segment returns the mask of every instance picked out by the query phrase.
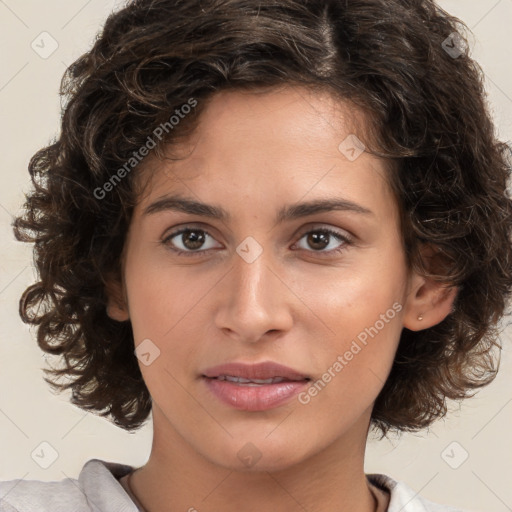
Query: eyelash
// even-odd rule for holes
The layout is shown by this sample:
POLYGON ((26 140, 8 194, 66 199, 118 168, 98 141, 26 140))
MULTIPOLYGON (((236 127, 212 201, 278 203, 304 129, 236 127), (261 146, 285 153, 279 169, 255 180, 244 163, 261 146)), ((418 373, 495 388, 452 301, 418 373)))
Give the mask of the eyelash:
MULTIPOLYGON (((189 227, 185 227, 171 233, 162 240, 161 243, 176 254, 180 256, 193 257, 204 254, 210 250, 215 250, 211 249, 192 251, 184 251, 171 246, 170 243, 171 239, 187 232, 196 231, 203 233, 213 238, 207 230, 199 228, 189 227)), ((317 251, 312 250, 306 252, 312 252, 318 254, 328 254, 330 255, 339 253, 346 249, 346 247, 353 244, 353 239, 329 228, 316 228, 302 233, 299 239, 300 240, 306 235, 313 233, 326 233, 333 236, 340 241, 345 243, 338 247, 339 248, 326 251, 321 250, 317 251)))

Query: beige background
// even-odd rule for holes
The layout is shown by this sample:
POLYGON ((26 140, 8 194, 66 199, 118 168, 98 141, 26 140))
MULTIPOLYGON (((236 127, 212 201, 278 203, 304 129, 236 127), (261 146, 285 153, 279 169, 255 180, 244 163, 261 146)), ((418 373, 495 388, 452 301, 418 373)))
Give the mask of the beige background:
MULTIPOLYGON (((98 29, 110 11, 119 3, 112 0, 74 0, 70 1, 0 0, 0 35, 2 58, 0 73, 0 99, 2 156, 0 198, 0 480, 19 478, 46 480, 59 480, 67 476, 76 477, 85 460, 96 458, 138 465, 146 462, 151 442, 151 429, 148 425, 136 434, 127 433, 104 420, 70 405, 65 395, 54 396, 42 380, 44 360, 34 336, 18 317, 18 297, 34 278, 30 247, 15 241, 10 227, 11 217, 18 212, 23 202, 23 193, 29 190, 27 164, 32 154, 59 132, 60 99, 57 92, 61 76, 67 66, 90 46, 98 29), (59 455, 48 469, 40 468, 31 456, 35 449, 41 451, 40 442, 48 442, 59 455), (45 37, 45 51, 51 50, 52 39, 39 34, 47 31, 59 46, 49 58, 43 58, 32 49, 31 43, 45 37)), ((460 408, 454 404, 447 420, 439 422, 427 433, 404 436, 400 439, 373 441, 368 446, 366 471, 385 473, 404 481, 427 498, 476 511, 499 512, 512 510, 512 355, 509 327, 504 333, 505 349, 499 379, 460 408), (461 463, 467 452, 469 458, 456 469, 452 467, 461 463)), ((510 30, 512 19, 512 0, 443 0, 440 5, 465 21, 474 32, 471 48, 472 54, 483 65, 490 104, 502 140, 512 140, 512 70, 510 58, 510 30)), ((52 453, 47 446, 44 453, 52 453)))

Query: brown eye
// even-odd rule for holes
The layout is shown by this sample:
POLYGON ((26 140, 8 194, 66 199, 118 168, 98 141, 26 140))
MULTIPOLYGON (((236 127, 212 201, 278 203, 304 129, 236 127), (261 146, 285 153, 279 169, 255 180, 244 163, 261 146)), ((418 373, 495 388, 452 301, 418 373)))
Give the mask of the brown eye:
POLYGON ((305 233, 302 235, 301 240, 305 239, 307 247, 298 247, 311 252, 316 252, 324 254, 328 254, 337 253, 343 250, 352 243, 352 239, 348 236, 330 229, 316 229, 305 233), (329 247, 331 247, 327 250, 323 250, 329 247))
POLYGON ((181 234, 181 240, 184 246, 188 249, 192 250, 199 249, 204 243, 205 239, 204 232, 197 230, 194 231, 188 230, 181 234))
POLYGON ((331 235, 324 232, 312 232, 307 235, 307 242, 309 246, 316 250, 320 250, 325 248, 329 243, 329 239, 331 235))
POLYGON ((201 253, 213 248, 212 246, 208 247, 207 244, 208 239, 214 240, 212 236, 204 230, 196 228, 184 228, 172 233, 163 240, 162 243, 179 254, 192 255, 201 253))

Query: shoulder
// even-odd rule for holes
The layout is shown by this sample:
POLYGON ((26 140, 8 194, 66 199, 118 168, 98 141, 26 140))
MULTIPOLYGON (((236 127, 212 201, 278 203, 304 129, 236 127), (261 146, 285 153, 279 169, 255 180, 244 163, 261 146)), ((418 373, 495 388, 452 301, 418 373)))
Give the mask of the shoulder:
POLYGON ((403 482, 395 480, 387 475, 377 474, 368 474, 367 477, 372 484, 390 493, 390 500, 387 512, 465 512, 462 510, 451 506, 438 504, 430 501, 422 497, 415 491, 403 482))
POLYGON ((56 482, 49 482, 19 479, 15 480, 0 482, 0 511, 3 512, 35 512, 51 510, 53 506, 55 511, 64 510, 62 506, 72 506, 79 512, 88 510, 86 499, 77 485, 77 481, 69 478, 62 481, 56 482))
POLYGON ((94 459, 90 459, 83 467, 77 479, 69 478, 59 481, 48 482, 35 480, 19 479, 0 482, 0 512, 106 512, 110 511, 137 512, 137 509, 117 480, 133 469, 131 466, 94 459))

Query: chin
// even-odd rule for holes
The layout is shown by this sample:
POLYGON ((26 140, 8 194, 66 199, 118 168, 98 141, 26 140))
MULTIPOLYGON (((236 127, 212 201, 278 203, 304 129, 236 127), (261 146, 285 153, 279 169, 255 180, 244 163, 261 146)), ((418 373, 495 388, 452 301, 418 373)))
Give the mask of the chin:
MULTIPOLYGON (((243 441, 239 441, 231 440, 231 446, 218 446, 219 450, 216 454, 204 455, 213 463, 226 469, 243 473, 274 472, 286 470, 293 466, 302 462, 308 457, 308 453, 298 450, 296 445, 292 445, 276 438, 273 443, 267 439, 260 439, 260 437, 251 442, 247 436, 243 441)), ((298 444, 304 448, 303 443, 298 444)))

